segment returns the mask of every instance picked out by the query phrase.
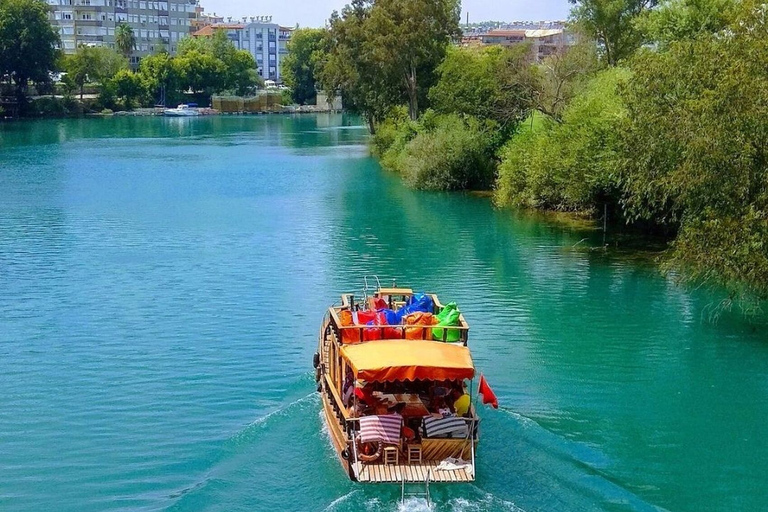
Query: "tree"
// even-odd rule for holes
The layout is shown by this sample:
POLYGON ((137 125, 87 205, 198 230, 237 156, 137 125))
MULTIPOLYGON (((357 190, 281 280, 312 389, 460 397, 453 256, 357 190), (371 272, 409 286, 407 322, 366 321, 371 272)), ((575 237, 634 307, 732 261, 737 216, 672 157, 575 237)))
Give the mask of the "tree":
POLYGON ((547 57, 537 67, 538 74, 534 94, 536 109, 558 122, 561 122, 563 113, 580 88, 598 69, 596 50, 592 41, 581 41, 575 45, 547 57))
POLYGON ((183 56, 179 56, 174 59, 174 67, 184 89, 190 89, 194 92, 198 93, 202 93, 209 96, 217 92, 224 90, 227 70, 225 64, 214 56, 208 53, 201 53, 196 50, 191 50, 186 52, 183 56))
POLYGON ((127 69, 123 69, 116 74, 112 80, 117 97, 121 98, 124 104, 126 109, 130 109, 134 106, 134 101, 139 99, 144 95, 145 91, 144 84, 139 75, 127 69))
POLYGON ((637 19, 637 27, 644 36, 645 40, 654 43, 662 50, 668 47, 672 42, 688 39, 693 39, 699 35, 707 33, 713 33, 723 30, 732 22, 735 15, 736 7, 735 0, 667 0, 660 3, 656 9, 647 11, 637 19))
POLYGON ((438 82, 429 90, 429 98, 435 110, 442 113, 457 113, 496 121, 503 129, 514 130, 519 122, 527 117, 532 106, 532 96, 534 85, 534 78, 528 60, 529 47, 525 46, 506 48, 499 46, 478 48, 449 48, 445 58, 437 69, 438 82))
POLYGON ((166 52, 162 52, 145 57, 140 61, 138 73, 144 84, 145 89, 154 99, 165 106, 168 93, 172 95, 181 89, 181 78, 178 72, 177 66, 174 65, 174 59, 166 52))
POLYGON ((624 168, 622 177, 626 191, 626 210, 631 219, 648 219, 678 229, 667 266, 678 271, 690 281, 726 286, 732 298, 768 298, 768 134, 768 74, 764 65, 768 60, 768 23, 765 6, 751 0, 740 3, 735 21, 722 33, 712 34, 703 33, 694 38, 671 43, 665 51, 641 51, 632 62, 633 78, 625 90, 628 118, 623 149, 624 168))
POLYGON ((258 73, 256 69, 256 63, 251 54, 245 50, 238 50, 231 55, 224 62, 227 69, 226 78, 227 87, 239 96, 245 96, 255 93, 255 90, 263 86, 264 81, 258 73))
POLYGON ((293 101, 298 104, 314 104, 316 96, 316 67, 318 62, 322 62, 324 58, 321 54, 326 33, 325 29, 308 29, 295 29, 288 44, 288 54, 281 62, 281 73, 284 81, 291 89, 293 101))
POLYGON ((432 84, 433 72, 444 58, 447 47, 451 40, 460 37, 461 33, 459 28, 460 4, 459 0, 378 0, 373 4, 370 17, 366 23, 370 46, 374 58, 382 72, 398 78, 409 104, 409 114, 412 120, 417 119, 419 114, 419 97, 427 91, 432 84))
MULTIPOLYGON (((189 54, 200 55, 205 55, 207 63, 204 67, 209 67, 213 65, 212 58, 220 63, 216 66, 221 67, 220 83, 205 89, 218 91, 229 90, 241 95, 249 93, 263 83, 256 70, 256 64, 251 54, 245 50, 238 50, 228 38, 225 32, 221 30, 216 30, 211 37, 185 38, 179 44, 178 58, 183 59, 188 58, 189 54)), ((195 67, 193 63, 190 69, 195 67)))
POLYGON ((626 108, 619 93, 631 76, 627 69, 617 67, 603 70, 591 78, 563 110, 561 122, 546 120, 539 128, 529 129, 527 125, 514 136, 503 150, 495 201, 501 204, 559 210, 594 212, 605 204, 617 208, 621 195, 617 177, 621 161, 622 122, 626 115, 626 108))
POLYGON ((128 59, 136 48, 136 38, 132 28, 126 22, 120 22, 115 29, 115 45, 119 52, 128 59))
POLYGON ((436 68, 442 60, 451 39, 459 35, 459 4, 456 0, 354 0, 339 13, 334 12, 330 20, 330 27, 327 39, 327 56, 321 66, 320 76, 323 88, 330 96, 340 89, 345 103, 365 116, 371 132, 392 108, 405 102, 408 104, 411 120, 418 117, 420 105, 434 81, 436 68))
POLYGON ((635 26, 636 20, 642 13, 656 5, 659 0, 568 0, 575 5, 571 12, 571 17, 577 27, 600 44, 605 60, 609 65, 614 66, 624 59, 630 56, 642 43, 642 35, 635 26))
POLYGON ((50 73, 55 70, 58 53, 56 47, 59 42, 58 34, 52 27, 48 19, 48 5, 41 0, 0 0, 0 77, 6 77, 13 82, 18 102, 25 103, 27 87, 30 81, 42 84, 50 82, 50 73))
POLYGON ((330 28, 325 41, 325 59, 320 66, 319 78, 323 88, 330 98, 340 92, 348 110, 362 114, 365 118, 370 132, 374 134, 376 124, 383 120, 388 112, 401 101, 397 79, 383 72, 374 57, 367 33, 366 24, 371 12, 371 2, 367 0, 353 0, 350 5, 345 6, 341 13, 333 12, 329 22, 330 28))
POLYGON ((75 54, 66 56, 64 60, 64 68, 70 81, 79 88, 82 101, 85 83, 96 82, 103 84, 116 75, 119 71, 128 67, 127 59, 110 48, 81 46, 77 50, 75 54))

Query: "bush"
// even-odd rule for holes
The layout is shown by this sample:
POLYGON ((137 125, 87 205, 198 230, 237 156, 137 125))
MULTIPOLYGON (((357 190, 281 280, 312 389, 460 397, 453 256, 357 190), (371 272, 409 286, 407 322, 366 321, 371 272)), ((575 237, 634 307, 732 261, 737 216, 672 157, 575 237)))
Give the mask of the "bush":
POLYGON ((428 111, 416 124, 403 124, 395 131, 393 142, 384 154, 382 161, 383 165, 401 173, 406 183, 415 188, 433 190, 488 189, 494 181, 496 164, 494 157, 494 133, 497 124, 490 122, 482 122, 474 118, 460 116, 456 114, 444 115, 437 115, 428 111))
POLYGON ((83 111, 83 106, 72 98, 41 97, 31 102, 29 110, 31 116, 48 118, 57 117, 64 117, 82 115, 83 111))
POLYGON ((550 120, 531 130, 525 124, 503 149, 496 194, 497 204, 549 209, 590 212, 606 202, 616 205, 620 198, 618 179, 621 123, 626 114, 624 105, 618 94, 620 84, 624 83, 629 75, 626 70, 615 68, 598 73, 564 110, 561 123, 550 120))

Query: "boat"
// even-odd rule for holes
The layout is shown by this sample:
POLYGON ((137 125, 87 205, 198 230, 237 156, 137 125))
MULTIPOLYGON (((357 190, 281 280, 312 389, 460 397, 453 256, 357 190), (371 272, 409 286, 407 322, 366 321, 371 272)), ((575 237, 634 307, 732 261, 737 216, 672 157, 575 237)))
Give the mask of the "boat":
POLYGON ((163 116, 175 117, 179 117, 200 116, 200 113, 197 108, 192 106, 188 104, 179 104, 176 108, 163 110, 163 116))
POLYGON ((478 441, 479 418, 471 400, 475 370, 468 344, 469 326, 454 302, 443 305, 435 294, 416 293, 411 289, 394 286, 385 289, 376 278, 377 287, 369 296, 368 285, 358 299, 351 293, 342 294, 340 305, 330 307, 324 317, 314 358, 315 376, 331 441, 343 469, 352 481, 364 483, 400 483, 405 496, 405 484, 426 484, 428 497, 429 482, 471 482, 475 480, 475 454, 478 441))

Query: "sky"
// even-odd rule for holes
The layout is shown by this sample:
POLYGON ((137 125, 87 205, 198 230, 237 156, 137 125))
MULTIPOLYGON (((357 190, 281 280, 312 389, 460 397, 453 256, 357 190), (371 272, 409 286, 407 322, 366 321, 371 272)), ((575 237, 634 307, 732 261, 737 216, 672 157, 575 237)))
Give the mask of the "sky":
MULTIPOLYGON (((272 15, 273 21, 286 26, 294 26, 298 23, 301 27, 321 27, 333 10, 340 10, 350 0, 259 0, 255 2, 251 0, 200 0, 201 5, 205 8, 205 12, 236 18, 247 16, 272 15)), ((571 6, 567 0, 462 0, 462 23, 466 20, 468 10, 470 14, 470 22, 493 20, 498 21, 527 20, 533 21, 566 19, 571 6)))

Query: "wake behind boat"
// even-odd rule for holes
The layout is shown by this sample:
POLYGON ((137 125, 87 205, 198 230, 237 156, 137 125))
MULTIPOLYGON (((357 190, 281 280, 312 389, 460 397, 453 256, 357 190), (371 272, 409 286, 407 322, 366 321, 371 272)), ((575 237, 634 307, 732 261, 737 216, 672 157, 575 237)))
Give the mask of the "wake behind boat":
POLYGON ((475 451, 478 440, 478 417, 471 399, 472 381, 475 369, 467 344, 469 327, 455 303, 442 305, 436 295, 415 293, 407 288, 383 288, 379 286, 376 292, 357 301, 352 294, 343 294, 341 305, 329 308, 321 329, 318 351, 315 356, 316 377, 331 438, 342 465, 353 481, 378 483, 395 482, 470 482, 475 480, 475 451))

